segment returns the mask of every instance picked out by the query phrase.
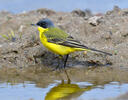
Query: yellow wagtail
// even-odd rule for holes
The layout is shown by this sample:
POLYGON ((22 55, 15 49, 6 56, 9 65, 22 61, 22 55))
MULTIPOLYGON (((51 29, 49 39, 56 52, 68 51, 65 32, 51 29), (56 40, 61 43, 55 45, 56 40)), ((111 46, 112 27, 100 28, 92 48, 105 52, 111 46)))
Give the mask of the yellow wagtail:
POLYGON ((40 40, 44 46, 54 53, 59 55, 62 56, 66 55, 65 62, 64 60, 64 65, 63 67, 65 68, 68 57, 69 54, 76 51, 94 51, 106 54, 106 55, 110 55, 111 56, 112 54, 102 51, 94 49, 95 48, 90 48, 84 45, 83 45, 78 41, 73 38, 73 37, 66 33, 62 30, 54 26, 53 22, 50 20, 46 18, 44 19, 43 19, 38 22, 36 23, 38 24, 31 24, 34 25, 38 26, 40 40))

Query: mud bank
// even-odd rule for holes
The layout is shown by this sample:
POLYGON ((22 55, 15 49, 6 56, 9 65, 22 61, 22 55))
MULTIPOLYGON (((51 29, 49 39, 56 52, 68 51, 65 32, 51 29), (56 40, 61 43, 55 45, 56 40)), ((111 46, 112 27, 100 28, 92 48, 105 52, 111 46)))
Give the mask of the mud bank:
POLYGON ((109 11, 104 14, 98 14, 94 15, 90 13, 92 12, 87 11, 75 10, 70 13, 62 12, 56 12, 51 10, 45 9, 40 9, 33 11, 28 12, 19 14, 14 14, 7 12, 4 11, 0 12, 0 67, 9 67, 22 68, 34 65, 39 65, 47 67, 56 67, 58 59, 57 56, 52 53, 51 53, 46 49, 43 47, 39 40, 38 33, 36 27, 33 27, 29 24, 35 23, 41 19, 44 18, 48 18, 52 20, 55 24, 58 28, 59 27, 87 46, 91 47, 108 52, 113 54, 113 56, 105 56, 105 55, 94 52, 88 52, 87 55, 83 55, 83 52, 78 52, 71 54, 69 59, 68 62, 68 66, 73 67, 93 67, 104 66, 108 65, 112 67, 123 68, 127 68, 128 66, 128 53, 127 55, 128 49, 128 27, 127 29, 128 23, 128 9, 121 9, 117 7, 116 7, 111 11, 109 11))

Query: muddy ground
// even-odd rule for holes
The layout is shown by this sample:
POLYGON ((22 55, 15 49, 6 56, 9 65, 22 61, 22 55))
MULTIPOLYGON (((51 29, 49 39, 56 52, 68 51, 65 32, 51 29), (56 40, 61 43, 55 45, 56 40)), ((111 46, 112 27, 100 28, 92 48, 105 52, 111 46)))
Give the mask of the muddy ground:
POLYGON ((74 66, 78 67, 97 66, 111 65, 113 67, 118 67, 127 68, 128 64, 128 53, 127 55, 128 49, 128 27, 127 29, 128 21, 128 9, 121 9, 117 7, 116 7, 111 11, 106 12, 106 14, 100 14, 92 15, 91 12, 87 11, 86 12, 79 10, 75 10, 70 13, 60 12, 56 12, 51 10, 45 9, 40 9, 33 11, 28 12, 19 14, 13 14, 4 11, 0 12, 0 67, 19 67, 21 68, 39 64, 51 67, 55 67, 57 64, 57 56, 51 53, 46 49, 43 47, 39 40, 37 28, 30 25, 32 23, 38 23, 36 22, 43 18, 48 18, 52 20, 55 24, 58 28, 59 27, 71 35, 78 40, 80 40, 84 45, 108 52, 113 54, 113 56, 106 56, 106 55, 94 52, 88 52, 87 55, 84 55, 83 52, 79 52, 71 54, 69 59, 68 62, 68 66, 72 67, 74 66), (95 24, 95 20, 96 19, 97 23, 95 24), (98 17, 98 19, 94 18, 94 17, 98 17))
POLYGON ((95 52, 88 52, 85 56, 83 52, 78 52, 71 54, 68 60, 67 67, 66 69, 69 77, 70 77, 71 81, 86 81, 90 82, 94 84, 103 85, 113 81, 117 81, 123 83, 128 82, 128 53, 127 55, 128 49, 128 9, 121 9, 116 7, 111 11, 109 11, 104 14, 92 14, 88 11, 75 10, 69 13, 65 12, 56 12, 51 10, 45 9, 39 9, 34 11, 26 12, 18 14, 13 14, 9 12, 3 11, 0 12, 0 71, 0 80, 15 83, 27 81, 32 81, 36 82, 37 86, 44 87, 51 83, 55 80, 63 80, 61 79, 68 80, 64 70, 61 70, 62 73, 60 73, 60 70, 54 71, 50 71, 57 66, 58 59, 57 55, 50 52, 41 44, 38 36, 38 32, 36 27, 31 26, 31 24, 36 22, 43 18, 48 18, 52 20, 55 24, 55 25, 71 35, 78 40, 80 40, 84 45, 108 52, 113 54, 112 56, 108 56, 95 52))

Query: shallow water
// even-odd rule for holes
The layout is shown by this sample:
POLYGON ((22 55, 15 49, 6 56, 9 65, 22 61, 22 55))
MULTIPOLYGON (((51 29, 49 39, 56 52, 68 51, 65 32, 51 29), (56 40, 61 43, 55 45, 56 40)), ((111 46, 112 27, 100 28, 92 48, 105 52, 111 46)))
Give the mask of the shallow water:
POLYGON ((7 83, 4 82, 3 84, 1 81, 0 86, 0 99, 3 100, 58 100, 61 98, 65 100, 103 100, 109 98, 116 98, 116 97, 126 93, 127 91, 128 93, 128 84, 121 84, 117 82, 111 82, 108 84, 102 85, 98 85, 92 84, 88 82, 71 82, 70 80, 66 81, 61 80, 55 80, 54 83, 50 84, 45 88, 37 87, 35 83, 33 82, 28 82, 15 84, 7 83))
POLYGON ((85 9, 89 9, 93 11, 94 12, 106 12, 107 10, 111 10, 115 4, 116 5, 117 5, 122 8, 127 8, 127 6, 128 0, 97 0, 99 1, 95 0, 78 0, 80 1, 76 0, 0 0, 0 12, 1 10, 5 10, 15 13, 20 13, 18 12, 28 11, 40 8, 47 8, 52 9, 56 11, 64 11, 68 12, 71 11, 75 9, 80 9, 84 10, 85 9), (73 3, 73 7, 72 5, 73 3))
POLYGON ((66 70, 51 71, 51 68, 47 68, 42 66, 33 66, 20 70, 16 68, 5 68, 0 69, 0 100, 111 100, 108 98, 115 98, 119 97, 124 94, 128 98, 127 94, 128 92, 128 76, 127 71, 123 71, 119 69, 104 68, 105 67, 99 68, 91 68, 87 69, 87 68, 80 69, 74 68, 70 68, 66 70))

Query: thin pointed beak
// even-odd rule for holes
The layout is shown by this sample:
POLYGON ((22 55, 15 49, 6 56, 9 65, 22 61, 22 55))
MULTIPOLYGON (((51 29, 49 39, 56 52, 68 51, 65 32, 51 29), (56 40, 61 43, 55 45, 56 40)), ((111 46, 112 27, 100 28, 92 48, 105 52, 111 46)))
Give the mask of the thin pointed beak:
POLYGON ((30 24, 33 26, 39 26, 36 24, 30 24))

